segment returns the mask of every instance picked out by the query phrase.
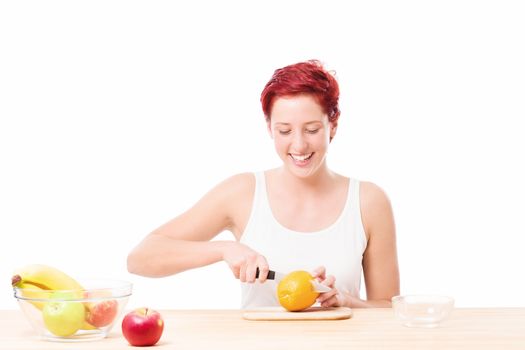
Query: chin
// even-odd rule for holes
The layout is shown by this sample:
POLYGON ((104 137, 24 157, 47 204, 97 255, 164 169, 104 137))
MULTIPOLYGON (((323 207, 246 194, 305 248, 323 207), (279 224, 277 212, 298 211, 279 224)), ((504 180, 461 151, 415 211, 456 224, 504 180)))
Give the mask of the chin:
POLYGON ((293 164, 287 164, 286 168, 288 172, 295 176, 299 178, 305 179, 310 177, 316 173, 318 169, 317 167, 312 166, 305 168, 299 168, 293 164))
POLYGON ((297 165, 291 160, 289 155, 287 154, 282 158, 283 164, 283 168, 289 173, 294 176, 298 178, 305 179, 314 176, 323 168, 324 162, 324 156, 322 159, 323 161, 319 162, 319 155, 315 154, 308 165, 303 167, 297 165))

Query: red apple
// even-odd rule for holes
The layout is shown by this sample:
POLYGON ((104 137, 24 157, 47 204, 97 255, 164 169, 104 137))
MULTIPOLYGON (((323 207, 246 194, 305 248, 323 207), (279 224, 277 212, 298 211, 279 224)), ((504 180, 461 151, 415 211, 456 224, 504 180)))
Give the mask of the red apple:
POLYGON ((129 343, 134 346, 150 346, 156 344, 160 338, 162 334, 164 326, 164 322, 160 313, 154 310, 143 307, 134 310, 130 312, 123 318, 122 325, 122 331, 124 336, 129 343))
POLYGON ((90 305, 87 309, 86 317, 86 321, 90 324, 96 327, 103 327, 109 325, 115 318, 117 314, 118 308, 118 304, 116 300, 108 300, 104 301, 101 301, 97 303, 90 305))

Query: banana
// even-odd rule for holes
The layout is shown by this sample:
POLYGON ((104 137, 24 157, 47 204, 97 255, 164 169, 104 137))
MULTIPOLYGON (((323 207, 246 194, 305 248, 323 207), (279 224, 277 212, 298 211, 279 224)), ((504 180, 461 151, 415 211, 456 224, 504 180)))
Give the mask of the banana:
POLYGON ((94 326, 87 322, 89 321, 85 320, 84 319, 84 323, 83 326, 79 329, 86 330, 94 330, 98 329, 98 328, 94 326))
MULTIPOLYGON (((21 281, 16 287, 20 289, 20 295, 25 298, 34 299, 45 299, 49 297, 49 292, 37 286, 21 281)), ((28 300, 29 302, 40 310, 42 310, 45 305, 45 302, 40 301, 28 300)))
MULTIPOLYGON (((61 271, 53 267, 40 264, 31 264, 16 270, 12 278, 12 286, 21 290, 21 296, 32 299, 49 299, 51 295, 50 291, 55 290, 59 290, 78 291, 79 298, 85 296, 81 291, 84 289, 78 282, 68 275, 61 271)), ((47 302, 32 300, 27 300, 33 305, 41 311, 47 302)), ((85 321, 81 329, 86 330, 91 330, 98 329, 85 321)), ((87 312, 90 306, 90 303, 84 303, 87 312)))
POLYGON ((12 286, 17 288, 20 283, 23 283, 33 285, 45 290, 83 290, 83 287, 74 279, 60 270, 50 266, 39 264, 29 264, 17 270, 12 278, 12 286))

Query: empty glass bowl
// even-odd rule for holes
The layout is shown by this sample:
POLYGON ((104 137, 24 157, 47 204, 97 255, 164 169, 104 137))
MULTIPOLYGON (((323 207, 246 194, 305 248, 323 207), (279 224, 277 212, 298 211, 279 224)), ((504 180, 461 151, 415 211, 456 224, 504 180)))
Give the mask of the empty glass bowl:
POLYGON ((430 328, 437 327, 450 313, 454 306, 454 299, 448 296, 428 295, 409 295, 405 296, 396 296, 392 298, 392 305, 396 318, 400 320, 403 325, 410 327, 423 327, 430 328))
POLYGON ((93 280, 82 282, 83 290, 47 290, 29 287, 23 288, 14 287, 14 295, 21 309, 39 336, 45 340, 69 342, 94 340, 106 337, 116 321, 123 312, 133 287, 129 282, 110 280, 93 280))

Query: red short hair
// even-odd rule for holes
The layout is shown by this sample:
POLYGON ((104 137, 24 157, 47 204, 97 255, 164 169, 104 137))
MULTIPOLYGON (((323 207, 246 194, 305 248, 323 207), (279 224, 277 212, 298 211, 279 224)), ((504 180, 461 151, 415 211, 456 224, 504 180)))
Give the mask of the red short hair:
POLYGON ((266 120, 270 122, 270 116, 274 101, 279 97, 306 94, 312 95, 316 99, 327 115, 331 123, 336 127, 340 112, 338 105, 339 93, 339 87, 337 82, 333 75, 324 69, 323 65, 317 60, 309 60, 284 67, 276 70, 271 78, 266 85, 261 94, 261 101, 262 107, 266 120))

